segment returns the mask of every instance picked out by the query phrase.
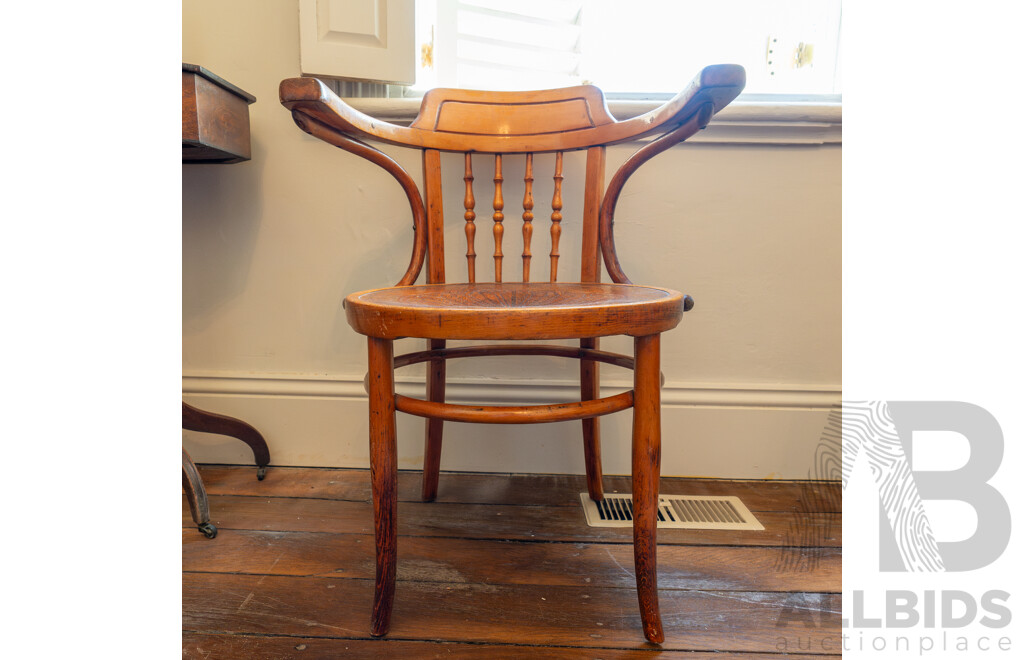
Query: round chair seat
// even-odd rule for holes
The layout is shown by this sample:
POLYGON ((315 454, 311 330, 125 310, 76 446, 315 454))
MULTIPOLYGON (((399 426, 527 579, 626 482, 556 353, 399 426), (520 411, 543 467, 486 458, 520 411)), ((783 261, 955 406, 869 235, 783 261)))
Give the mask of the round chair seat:
POLYGON ((684 295, 672 290, 638 285, 594 283, 478 283, 474 284, 437 284, 377 289, 350 294, 344 303, 349 324, 360 334, 381 338, 416 337, 434 339, 561 339, 619 335, 645 336, 664 332, 676 326, 683 315, 684 295))

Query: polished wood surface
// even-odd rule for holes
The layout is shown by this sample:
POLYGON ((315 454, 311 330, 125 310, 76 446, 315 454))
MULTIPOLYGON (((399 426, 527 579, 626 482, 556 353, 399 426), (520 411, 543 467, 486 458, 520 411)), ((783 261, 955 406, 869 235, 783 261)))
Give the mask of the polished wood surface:
POLYGON ((255 462, 258 468, 258 475, 261 480, 263 472, 270 462, 270 454, 266 441, 261 433, 251 425, 244 421, 236 418, 199 409, 182 401, 182 428, 186 430, 224 435, 236 438, 248 445, 253 453, 255 462))
POLYGON ((704 128, 714 114, 738 95, 745 81, 742 67, 721 65, 703 69, 686 89, 656 111, 619 123, 608 113, 601 90, 591 86, 529 92, 491 92, 442 89, 427 92, 412 126, 398 127, 360 115, 314 80, 290 79, 280 83, 281 100, 302 130, 383 167, 403 185, 413 212, 415 232, 410 267, 397 286, 349 294, 343 303, 350 326, 369 340, 370 429, 377 564, 371 635, 386 634, 394 601, 396 551, 393 532, 397 515, 394 479, 396 454, 394 411, 426 417, 422 499, 436 499, 441 458, 443 422, 524 423, 582 420, 588 494, 597 501, 603 497, 598 417, 633 406, 633 476, 636 585, 644 635, 652 643, 664 642, 658 599, 656 568, 656 515, 660 461, 660 334, 677 326, 693 299, 668 289, 633 285, 622 271, 615 251, 612 221, 614 206, 626 181, 642 163, 704 128), (581 401, 531 406, 470 406, 444 401, 445 359, 498 353, 448 352, 447 340, 540 340, 578 339, 581 401), (579 282, 559 282, 566 151, 587 149, 579 282), (440 151, 462 152, 464 160, 461 213, 466 241, 467 283, 448 282, 445 274, 443 188, 440 151), (533 183, 539 169, 534 155, 554 151, 548 283, 531 283, 534 210, 533 183), (614 363, 635 368, 634 390, 600 398, 598 336, 625 335, 635 338, 636 360, 614 363), (490 198, 494 282, 481 282, 484 276, 476 271, 477 201, 474 153, 494 159, 490 198), (505 179, 523 176, 521 282, 504 265, 515 232, 506 232, 505 179), (414 180, 389 157, 361 141, 365 139, 422 149, 424 203, 420 204, 414 180), (394 367, 428 361, 426 400, 394 395, 394 367), (649 136, 655 136, 620 168, 605 191, 605 146, 649 136), (428 339, 427 351, 394 358, 392 340, 409 337, 428 339), (511 172, 504 155, 525 153, 523 172, 511 172), (601 284, 600 255, 614 283, 601 284), (425 254, 427 284, 415 286, 425 254))
POLYGON ((235 163, 251 159, 250 132, 248 105, 256 101, 255 97, 200 66, 189 64, 182 64, 182 163, 235 163))
MULTIPOLYGON (((433 501, 436 497, 440 468, 444 419, 438 418, 428 418, 425 425, 422 501, 426 502, 433 501)), ((427 340, 428 350, 420 353, 420 355, 428 355, 434 358, 429 361, 427 372, 427 387, 426 396, 428 402, 443 403, 445 399, 446 371, 446 342, 442 340, 427 340)), ((395 369, 400 366, 397 362, 393 362, 395 369)), ((405 358, 410 358, 408 353, 405 358)))
POLYGON ((552 283, 498 283, 424 285, 373 290, 349 295, 344 302, 348 323, 360 334, 390 338, 421 337, 436 339, 558 339, 605 336, 613 334, 642 335, 667 331, 679 324, 683 309, 683 295, 671 290, 652 287, 591 283, 554 284, 552 283))
MULTIPOLYGON (((842 511, 841 488, 836 482, 803 482, 682 478, 663 477, 659 490, 664 494, 683 494, 709 496, 736 495, 755 513, 785 514, 792 520, 801 512, 812 514, 836 514, 842 511)), ((208 477, 208 492, 213 496, 259 497, 266 494, 289 498, 319 497, 327 500, 369 502, 371 497, 370 475, 366 469, 281 468, 286 474, 268 486, 267 482, 257 484, 251 480, 251 473, 233 466, 205 465, 201 472, 208 477)), ((484 473, 462 473, 455 476, 450 475, 445 487, 438 492, 437 502, 528 507, 578 507, 578 493, 585 489, 584 478, 574 475, 496 475, 484 473)), ((419 475, 416 471, 404 470, 398 472, 398 498, 401 503, 420 503, 419 475)), ((609 492, 630 492, 631 476, 605 475, 605 484, 609 492)), ((664 530, 669 536, 682 530, 664 530)))
POLYGON ((401 395, 395 397, 396 409, 416 416, 471 423, 519 424, 570 421, 593 418, 627 409, 633 405, 633 393, 630 391, 603 398, 579 402, 525 406, 472 406, 425 401, 401 395))
POLYGON ((655 643, 664 642, 664 636, 659 607, 657 576, 657 523, 661 450, 659 365, 660 361, 660 334, 635 338, 634 406, 632 444, 633 510, 633 538, 636 585, 644 633, 647 639, 655 643))
MULTIPOLYGON (((260 484, 242 467, 200 465, 220 532, 215 543, 197 534, 182 498, 183 658, 385 658, 389 657, 544 658, 741 658, 817 657, 840 652, 841 549, 826 540, 841 534, 841 487, 838 483, 716 480, 662 478, 662 493, 738 494, 760 520, 774 515, 773 532, 734 531, 710 541, 697 530, 658 530, 659 583, 665 640, 660 649, 643 642, 636 602, 629 528, 595 536, 584 520, 578 495, 587 489, 583 475, 443 474, 436 503, 420 504, 419 472, 398 471, 400 559, 392 631, 386 639, 369 639, 364 621, 372 600, 376 572, 369 471, 278 467, 260 484), (804 533, 801 520, 809 516, 834 516, 836 529, 804 533), (803 656, 779 652, 782 641, 795 651, 803 656), (339 507, 347 513, 333 517, 327 512, 339 507)), ((606 476, 608 490, 630 490, 631 477, 606 476)))
MULTIPOLYGON (((504 344, 463 346, 451 348, 444 348, 444 342, 436 342, 432 340, 432 344, 441 344, 440 347, 396 357, 394 363, 395 368, 427 361, 471 357, 515 355, 551 356, 573 358, 588 361, 596 361, 633 370, 635 362, 632 357, 582 346, 578 348, 559 345, 537 344, 514 345, 504 344)), ((586 343, 596 346, 596 340, 581 340, 581 344, 586 343)))
POLYGON ((370 461, 376 554, 375 585, 370 634, 376 636, 385 635, 389 627, 395 588, 397 536, 397 467, 395 401, 393 370, 393 343, 389 340, 370 337, 368 341, 369 367, 370 461))
POLYGON ((188 452, 182 449, 182 477, 183 487, 193 521, 196 525, 199 531, 209 538, 214 538, 216 534, 216 528, 210 524, 210 515, 208 497, 203 483, 197 468, 188 452))
MULTIPOLYGON (((280 100, 286 108, 358 139, 369 139, 397 145, 457 152, 520 153, 583 149, 593 146, 631 141, 662 133, 682 123, 707 104, 717 113, 739 95, 745 83, 745 72, 739 65, 726 64, 705 67, 681 93, 660 107, 645 114, 622 122, 616 122, 607 111, 601 91, 592 85, 534 92, 488 92, 444 89, 432 90, 426 95, 418 117, 410 127, 395 126, 358 112, 339 98, 321 81, 310 78, 292 78, 282 81, 279 88, 280 100), (435 130, 439 114, 444 115, 445 107, 465 109, 470 105, 479 113, 473 133, 435 130), (529 113, 516 112, 514 121, 506 125, 504 118, 510 104, 529 107, 529 113), (591 116, 584 120, 577 110, 585 105, 591 116), (528 127, 525 122, 538 117, 544 119, 528 127)), ((445 121, 444 128, 451 128, 455 123, 445 121)))

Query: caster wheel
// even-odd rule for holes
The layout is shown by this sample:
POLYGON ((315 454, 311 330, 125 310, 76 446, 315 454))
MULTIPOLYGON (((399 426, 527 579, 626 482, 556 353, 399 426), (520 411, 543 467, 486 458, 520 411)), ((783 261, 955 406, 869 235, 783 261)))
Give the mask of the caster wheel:
POLYGON ((257 470, 257 479, 260 481, 264 480, 266 473, 266 466, 260 466, 257 470))
POLYGON ((217 533, 216 527, 210 523, 203 523, 198 526, 199 531, 201 531, 206 537, 211 539, 216 537, 217 533))

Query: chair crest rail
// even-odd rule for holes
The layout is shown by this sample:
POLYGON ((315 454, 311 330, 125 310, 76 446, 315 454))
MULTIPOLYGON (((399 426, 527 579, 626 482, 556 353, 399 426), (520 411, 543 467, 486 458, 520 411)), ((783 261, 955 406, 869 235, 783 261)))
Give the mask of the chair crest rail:
POLYGON ((411 126, 403 127, 375 119, 352 108, 316 78, 289 78, 279 85, 280 102, 291 111, 307 115, 341 132, 360 139, 370 139, 396 145, 444 151, 496 153, 516 153, 566 151, 630 141, 669 131, 690 117, 698 107, 710 102, 715 112, 721 110, 739 94, 745 83, 745 72, 739 65, 724 64, 706 67, 675 97, 648 113, 620 122, 611 117, 599 88, 587 85, 569 88, 531 92, 482 92, 446 89, 432 90, 425 95, 419 114, 411 126), (472 119, 497 114, 508 119, 496 132, 485 123, 475 124, 472 119), (544 124, 543 132, 536 132, 530 127, 544 124))

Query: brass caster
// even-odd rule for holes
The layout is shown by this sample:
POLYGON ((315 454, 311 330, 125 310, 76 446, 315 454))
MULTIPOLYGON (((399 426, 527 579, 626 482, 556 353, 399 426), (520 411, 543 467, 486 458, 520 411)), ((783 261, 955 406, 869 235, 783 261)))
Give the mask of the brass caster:
POLYGON ((199 525, 198 528, 206 537, 211 539, 216 537, 217 533, 216 527, 210 523, 206 522, 199 525))

